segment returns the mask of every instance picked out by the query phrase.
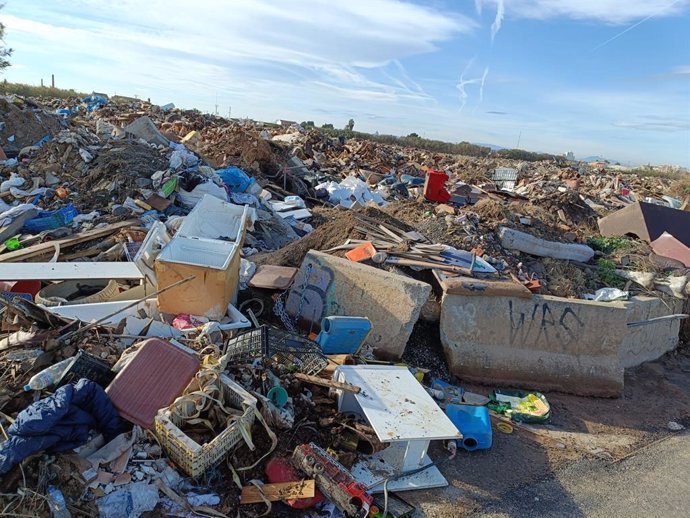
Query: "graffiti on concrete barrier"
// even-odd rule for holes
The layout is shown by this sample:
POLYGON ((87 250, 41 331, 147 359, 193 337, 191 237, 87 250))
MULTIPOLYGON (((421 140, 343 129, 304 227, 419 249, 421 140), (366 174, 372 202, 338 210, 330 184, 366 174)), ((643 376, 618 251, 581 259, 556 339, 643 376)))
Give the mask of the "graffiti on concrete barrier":
POLYGON ((511 345, 517 341, 523 342, 527 340, 560 340, 565 345, 577 339, 580 335, 580 330, 584 327, 584 323, 570 306, 566 307, 562 310, 553 311, 547 302, 535 303, 530 312, 525 312, 514 309, 512 300, 509 300, 510 338, 511 345))

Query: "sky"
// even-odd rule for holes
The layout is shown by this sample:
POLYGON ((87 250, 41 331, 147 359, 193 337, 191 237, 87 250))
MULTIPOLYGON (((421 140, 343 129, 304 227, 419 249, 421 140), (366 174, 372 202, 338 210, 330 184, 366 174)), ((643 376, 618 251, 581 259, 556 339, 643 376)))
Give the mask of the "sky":
POLYGON ((352 117, 356 130, 403 135, 415 132, 422 136, 454 142, 466 141, 554 153, 574 152, 580 158, 593 155, 635 164, 672 164, 690 167, 690 0, 288 0, 101 0, 5 0, 0 19, 6 26, 5 44, 13 49, 12 66, 3 73, 7 80, 37 84, 55 74, 57 87, 150 98, 152 102, 266 121, 285 119, 344 127, 352 117))

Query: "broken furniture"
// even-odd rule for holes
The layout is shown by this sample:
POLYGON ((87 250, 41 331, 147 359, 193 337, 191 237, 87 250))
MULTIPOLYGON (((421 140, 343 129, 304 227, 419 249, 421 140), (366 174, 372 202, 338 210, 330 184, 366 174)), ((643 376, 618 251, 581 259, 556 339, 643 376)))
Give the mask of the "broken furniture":
POLYGON ((120 371, 105 391, 122 417, 145 428, 152 428, 157 411, 171 404, 175 398, 181 394, 198 369, 200 364, 198 359, 191 350, 183 350, 182 346, 177 346, 161 339, 151 338, 141 343, 135 355, 120 371))
MULTIPOLYGON (((359 393, 338 391, 338 411, 342 413, 354 413, 365 419, 373 429, 381 442, 390 444, 387 448, 356 463, 352 471, 356 479, 375 492, 382 492, 384 479, 432 464, 426 452, 431 440, 461 439, 462 435, 412 374, 407 367, 362 365, 358 366, 339 366, 334 373, 334 380, 362 387, 359 393)), ((447 486, 447 481, 434 465, 416 474, 389 481, 387 488, 392 491, 399 491, 447 486)))
MULTIPOLYGON (((195 277, 189 283, 160 294, 158 298, 160 311, 175 314, 182 313, 208 317, 214 321, 222 318, 229 304, 236 304, 239 282, 240 252, 244 239, 248 217, 254 220, 255 214, 253 209, 224 202, 206 194, 185 219, 175 237, 165 244, 155 258, 154 265, 156 281, 159 287, 165 287, 187 277, 195 277)), ((150 238, 160 244, 166 242, 162 230, 156 230, 157 234, 150 238)), ((148 251, 141 256, 149 267, 154 251, 148 251)))
POLYGON ((208 317, 213 320, 218 320, 225 314, 228 304, 236 302, 239 280, 240 253, 238 244, 216 240, 175 237, 166 245, 155 260, 155 271, 159 287, 166 287, 188 277, 195 277, 190 282, 162 293, 158 297, 159 308, 163 312, 174 314, 182 313, 208 317))

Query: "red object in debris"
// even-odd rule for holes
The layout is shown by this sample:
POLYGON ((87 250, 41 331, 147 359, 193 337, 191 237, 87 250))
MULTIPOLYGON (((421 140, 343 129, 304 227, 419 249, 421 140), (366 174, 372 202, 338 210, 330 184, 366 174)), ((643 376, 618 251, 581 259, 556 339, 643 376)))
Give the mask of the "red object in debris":
POLYGON ((524 284, 527 288, 529 290, 533 293, 537 293, 542 286, 539 280, 535 279, 534 280, 530 280, 525 282, 524 284))
POLYGON ((36 280, 24 280, 20 281, 0 281, 0 291, 4 291, 14 293, 29 293, 33 299, 41 288, 41 282, 36 280))
POLYGON ((427 200, 442 203, 446 203, 451 199, 451 194, 445 189, 445 183, 449 180, 449 176, 445 172, 437 170, 429 170, 427 173, 424 186, 424 196, 427 200))
MULTIPOLYGON (((267 476, 270 483, 275 483, 299 481, 303 478, 290 463, 289 459, 277 457, 270 460, 267 464, 265 470, 267 476)), ((307 509, 323 501, 325 496, 316 488, 314 497, 308 498, 286 500, 286 504, 296 509, 307 509)))
POLYGON ((308 475, 313 477, 322 493, 342 511, 348 516, 360 518, 368 516, 374 498, 368 493, 366 487, 355 479, 348 470, 328 453, 313 443, 298 445, 293 452, 292 464, 308 475))
POLYGON ((199 369, 199 360, 195 356, 164 340, 156 338, 144 340, 135 356, 117 375, 105 391, 122 417, 145 428, 152 428, 156 414, 159 410, 168 406, 180 395, 199 369))
POLYGON ((7 160, 8 158, 6 154, 2 148, 1 146, 0 149, 0 160, 7 160))

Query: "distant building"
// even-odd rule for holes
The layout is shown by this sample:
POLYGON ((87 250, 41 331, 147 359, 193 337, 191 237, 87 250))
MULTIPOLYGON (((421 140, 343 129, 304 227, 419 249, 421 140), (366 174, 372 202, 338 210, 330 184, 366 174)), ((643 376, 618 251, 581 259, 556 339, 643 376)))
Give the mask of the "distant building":
POLYGON ((91 95, 95 96, 99 96, 104 98, 107 99, 110 97, 107 94, 93 91, 91 95))
POLYGON ((574 153, 571 151, 570 151, 565 154, 565 159, 569 161, 575 161, 576 159, 574 153))
POLYGON ((277 124, 285 128, 289 128, 293 126, 299 124, 295 121, 285 120, 280 119, 276 121, 276 125, 277 124))

